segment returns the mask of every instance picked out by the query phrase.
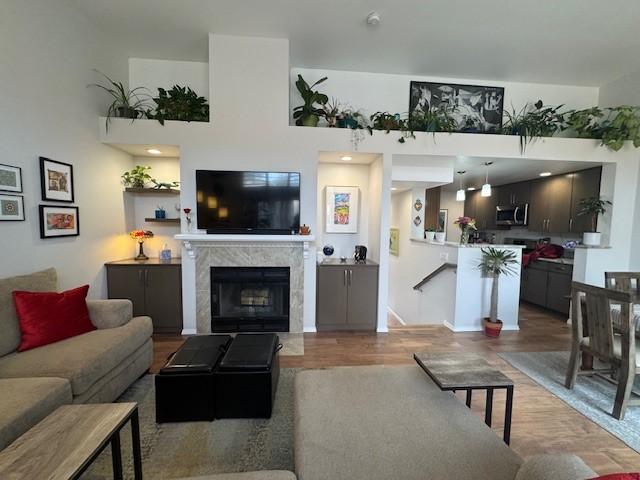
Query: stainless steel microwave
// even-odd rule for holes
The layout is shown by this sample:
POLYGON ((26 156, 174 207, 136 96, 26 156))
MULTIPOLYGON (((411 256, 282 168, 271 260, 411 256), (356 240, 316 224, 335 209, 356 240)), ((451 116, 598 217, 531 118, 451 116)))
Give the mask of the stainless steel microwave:
POLYGON ((512 205, 496 206, 496 225, 501 226, 524 226, 528 225, 528 212, 529 204, 522 204, 518 205, 512 205))

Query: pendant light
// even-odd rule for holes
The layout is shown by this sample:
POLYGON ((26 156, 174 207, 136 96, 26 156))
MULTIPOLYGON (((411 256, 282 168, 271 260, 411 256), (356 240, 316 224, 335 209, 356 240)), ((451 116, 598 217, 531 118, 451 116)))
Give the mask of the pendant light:
POLYGON ((466 195, 462 182, 462 175, 466 172, 464 171, 460 171, 456 172, 460 175, 460 188, 456 193, 456 201, 465 201, 466 199, 466 195))
POLYGON ((486 171, 486 175, 485 184, 482 185, 481 194, 482 197, 490 197, 492 193, 491 185, 490 184, 488 178, 488 173, 489 167, 494 162, 485 162, 486 171))

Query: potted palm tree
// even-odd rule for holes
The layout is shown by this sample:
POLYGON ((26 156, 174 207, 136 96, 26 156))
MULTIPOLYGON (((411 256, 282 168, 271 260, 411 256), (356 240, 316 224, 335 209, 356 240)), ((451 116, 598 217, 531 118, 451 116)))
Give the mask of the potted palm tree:
POLYGON ((491 297, 490 313, 488 319, 486 316, 483 320, 485 335, 489 337, 499 337, 503 323, 498 317, 498 299, 499 279, 501 275, 511 275, 516 273, 514 266, 518 263, 517 254, 511 250, 503 250, 491 247, 481 250, 482 254, 482 258, 478 266, 483 275, 492 278, 491 297))
POLYGON ((581 209, 577 215, 589 215, 591 218, 591 223, 592 231, 583 233, 583 244, 591 246, 599 246, 601 242, 601 233, 597 231, 597 219, 599 214, 604 214, 608 205, 612 205, 610 201, 602 200, 598 197, 588 197, 580 200, 579 205, 581 209))

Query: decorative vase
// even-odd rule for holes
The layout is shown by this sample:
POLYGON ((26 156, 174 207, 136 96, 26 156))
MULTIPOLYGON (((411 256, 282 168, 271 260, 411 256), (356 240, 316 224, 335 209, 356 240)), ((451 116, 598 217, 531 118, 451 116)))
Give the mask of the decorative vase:
POLYGON ((460 242, 461 245, 467 245, 469 242, 469 230, 465 228, 466 229, 462 229, 461 233, 460 242))
POLYGON ((428 241, 434 241, 435 237, 435 232, 433 231, 426 231, 425 234, 425 239, 428 241))
POLYGON ((317 127, 319 121, 319 117, 316 115, 308 115, 302 119, 302 125, 304 126, 313 127, 317 127))
POLYGON ((435 242, 442 243, 444 243, 446 237, 446 233, 444 232, 435 232, 434 237, 435 238, 435 242))
POLYGON ((496 338, 500 336, 501 330, 503 326, 503 322, 501 320, 497 320, 497 322, 491 322, 489 318, 485 317, 483 320, 484 331, 486 336, 489 337, 496 338))
POLYGON ((157 209, 159 210, 155 210, 155 218, 158 219, 165 219, 166 217, 166 212, 165 210, 161 210, 157 209))
POLYGON ((587 246, 600 246, 601 242, 601 233, 599 232, 584 232, 583 235, 583 244, 587 246))

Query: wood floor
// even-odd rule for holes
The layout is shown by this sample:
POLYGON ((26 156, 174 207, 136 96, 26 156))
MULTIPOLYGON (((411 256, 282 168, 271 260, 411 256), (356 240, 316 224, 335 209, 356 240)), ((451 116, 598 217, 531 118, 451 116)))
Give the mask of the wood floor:
MULTIPOLYGON (((563 318, 535 308, 522 305, 520 332, 504 332, 499 339, 490 339, 479 333, 453 333, 445 327, 435 326, 413 327, 392 326, 387 334, 330 333, 304 334, 305 356, 281 357, 281 367, 321 368, 331 366, 393 364, 413 364, 412 356, 414 352, 449 352, 462 351, 479 353, 515 381, 515 391, 511 447, 523 457, 541 453, 553 453, 568 452, 577 454, 599 474, 627 471, 640 471, 640 455, 498 357, 498 352, 569 350, 570 331, 563 318)), ((157 371, 171 352, 175 351, 182 341, 182 337, 157 336, 154 340, 155 353, 153 371, 157 371)), ((496 393, 494 400, 494 430, 501 436, 504 400, 504 393, 496 393)), ((478 416, 483 417, 484 399, 481 394, 474 394, 473 410, 478 416)))

